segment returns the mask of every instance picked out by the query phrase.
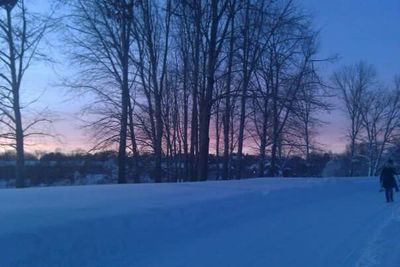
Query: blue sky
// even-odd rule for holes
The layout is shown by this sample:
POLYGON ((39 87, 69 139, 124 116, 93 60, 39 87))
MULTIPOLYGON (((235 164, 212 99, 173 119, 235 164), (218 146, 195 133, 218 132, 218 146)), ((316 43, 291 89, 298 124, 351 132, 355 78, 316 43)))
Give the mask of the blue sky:
MULTIPOLYGON (((320 58, 338 55, 339 59, 334 64, 325 66, 322 70, 325 76, 329 77, 334 70, 345 64, 350 64, 362 60, 375 65, 381 80, 388 84, 392 81, 395 74, 400 74, 400 0, 298 0, 299 4, 303 6, 306 11, 314 16, 314 26, 320 30, 320 58)), ((40 65, 33 66, 25 80, 26 98, 31 98, 46 90, 37 107, 48 107, 56 113, 59 119, 54 125, 55 131, 63 136, 62 143, 47 140, 44 145, 47 150, 53 150, 57 148, 68 151, 87 147, 87 137, 81 129, 76 113, 85 100, 74 99, 73 101, 66 101, 71 96, 65 89, 55 86, 58 82, 58 77, 54 72, 54 68, 59 75, 69 70, 61 51, 56 49, 54 53, 60 64, 52 67, 40 65)), ((345 144, 345 121, 343 112, 338 108, 327 114, 321 116, 328 124, 320 129, 319 142, 326 144, 325 148, 334 151, 343 151, 345 144)), ((41 0, 31 0, 30 3, 36 3, 35 8, 44 10, 47 6, 47 1, 41 0)))
POLYGON ((396 0, 308 0, 298 1, 303 2, 306 9, 310 11, 315 17, 315 24, 317 28, 321 30, 321 53, 324 55, 339 54, 340 58, 339 64, 345 64, 352 63, 359 60, 364 60, 376 66, 381 78, 385 80, 392 79, 395 74, 400 72, 400 1, 396 0))

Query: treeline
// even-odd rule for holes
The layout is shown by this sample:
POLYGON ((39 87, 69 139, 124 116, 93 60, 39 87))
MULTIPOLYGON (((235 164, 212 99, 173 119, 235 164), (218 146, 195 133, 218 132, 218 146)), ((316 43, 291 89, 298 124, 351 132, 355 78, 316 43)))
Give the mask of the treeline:
MULTIPOLYGON (((82 152, 69 154, 55 153, 25 154, 26 170, 29 175, 25 182, 27 186, 52 186, 94 184, 109 184, 118 182, 118 154, 114 151, 104 151, 91 154, 82 152)), ((306 162, 302 157, 297 156, 293 156, 286 159, 284 164, 283 171, 280 175, 286 177, 321 177, 324 173, 326 164, 335 156, 327 154, 311 154, 309 161, 306 162)), ((154 182, 152 172, 154 168, 151 163, 154 159, 154 155, 150 154, 142 154, 137 159, 137 163, 139 167, 139 181, 133 179, 132 175, 133 170, 131 165, 128 165, 127 174, 127 182, 133 183, 136 182, 145 183, 154 182)), ((15 165, 16 155, 12 152, 7 152, 0 155, 0 186, 12 187, 15 186, 15 165)), ((258 157, 253 155, 244 155, 243 160, 243 175, 247 178, 258 177, 258 157)), ((164 182, 185 182, 189 179, 183 175, 184 165, 181 166, 181 170, 174 173, 168 173, 168 165, 163 163, 162 168, 165 178, 164 182)), ((215 157, 215 155, 211 155, 209 162, 210 179, 215 180, 218 176, 220 160, 215 157)), ((237 157, 233 156, 232 161, 236 163, 237 157)))
MULTIPOLYGON (((68 154, 59 152, 51 153, 42 152, 33 154, 25 153, 25 168, 29 175, 25 182, 27 186, 54 186, 100 184, 110 184, 118 182, 118 151, 105 151, 94 153, 87 153, 82 150, 68 154)), ((364 159, 368 154, 368 143, 359 143, 356 147, 356 151, 352 166, 352 161, 349 161, 350 150, 340 154, 324 153, 310 153, 308 160, 298 154, 286 157, 282 163, 280 177, 310 177, 314 178, 329 177, 345 177, 352 170, 355 176, 369 176, 369 161, 364 159)), ((135 159, 139 169, 135 170, 132 155, 128 156, 127 177, 127 183, 153 183, 154 155, 150 153, 143 153, 135 159), (137 179, 133 175, 134 171, 138 174, 137 179)), ((10 151, 0 154, 0 187, 15 187, 16 152, 10 151)), ((259 159, 257 155, 245 154, 242 159, 243 163, 243 178, 258 178, 259 159)), ((171 159, 164 157, 162 167, 164 182, 186 182, 191 181, 184 174, 184 164, 177 169, 175 173, 171 173, 167 163, 171 159)), ((222 168, 221 158, 218 158, 214 155, 210 155, 208 168, 209 172, 209 180, 223 179, 219 174, 222 168)), ((388 152, 395 161, 398 169, 400 160, 400 144, 388 148, 388 152)), ((232 157, 232 173, 236 172, 235 168, 238 158, 234 153, 232 157)), ((269 168, 268 162, 264 168, 269 168)), ((269 163, 271 158, 267 157, 269 163)))
MULTIPOLYGON (((93 154, 81 153, 73 153, 69 154, 59 153, 37 153, 33 154, 25 153, 25 171, 29 174, 25 180, 26 186, 41 186, 64 185, 96 184, 105 183, 116 183, 116 154, 112 150, 93 154)), ((12 187, 16 185, 16 153, 12 152, 0 153, 0 185, 8 187, 12 187)))

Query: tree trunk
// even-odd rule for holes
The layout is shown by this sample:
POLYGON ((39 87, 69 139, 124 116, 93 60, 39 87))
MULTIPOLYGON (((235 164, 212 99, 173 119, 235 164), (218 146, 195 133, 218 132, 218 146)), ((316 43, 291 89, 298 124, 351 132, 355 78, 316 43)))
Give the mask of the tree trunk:
POLYGON ((240 120, 239 131, 238 148, 237 171, 236 176, 237 174, 237 179, 242 179, 243 159, 244 131, 246 118, 246 111, 247 93, 248 85, 250 77, 249 63, 249 14, 250 4, 247 0, 246 7, 246 12, 245 19, 243 27, 244 28, 243 45, 243 59, 242 67, 243 79, 242 94, 241 103, 240 120))
POLYGON ((198 172, 200 180, 206 180, 208 177, 208 167, 209 145, 209 130, 211 111, 213 89, 214 87, 214 79, 216 59, 217 32, 218 28, 218 0, 211 0, 211 27, 210 38, 207 56, 208 56, 207 73, 207 78, 206 91, 204 95, 200 104, 200 114, 199 137, 199 161, 198 172))
POLYGON ((192 104, 192 109, 191 132, 190 160, 190 171, 191 181, 198 181, 198 171, 197 173, 198 165, 198 157, 197 153, 199 144, 199 128, 198 121, 199 117, 198 112, 198 101, 199 87, 200 55, 201 27, 201 4, 196 0, 195 19, 195 29, 194 52, 194 62, 193 81, 192 104))
MULTIPOLYGON (((272 93, 273 117, 273 123, 272 128, 273 126, 272 147, 271 156, 270 175, 273 177, 277 175, 277 159, 278 139, 279 130, 278 132, 279 123, 279 120, 278 115, 279 117, 278 108, 278 97, 277 90, 278 90, 275 85, 272 85, 271 87, 273 91, 272 93)), ((276 79, 277 83, 278 79, 276 79)))
POLYGON ((260 152, 259 167, 259 171, 258 175, 261 177, 264 177, 265 175, 265 166, 266 154, 267 138, 268 120, 268 116, 267 109, 268 99, 265 104, 263 115, 263 121, 261 138, 260 143, 260 152))
POLYGON ((155 154, 155 171, 154 175, 156 183, 160 183, 162 180, 162 141, 163 129, 161 112, 161 98, 160 96, 156 96, 155 102, 156 124, 156 133, 155 154))
POLYGON ((139 166, 139 154, 136 140, 136 136, 134 127, 133 118, 133 112, 132 101, 129 97, 129 106, 128 104, 129 112, 129 125, 130 131, 133 156, 133 170, 134 168, 133 174, 133 178, 135 183, 140 183, 139 166))
POLYGON ((187 59, 185 59, 184 62, 184 72, 183 89, 184 105, 183 132, 183 141, 184 165, 183 180, 186 181, 189 177, 189 162, 188 135, 188 99, 189 101, 187 86, 188 86, 187 82, 188 78, 187 69, 187 59))
POLYGON ((128 108, 130 95, 129 82, 129 61, 130 39, 130 25, 131 10, 126 10, 125 5, 123 8, 123 13, 121 21, 122 25, 121 32, 121 47, 123 51, 121 61, 122 72, 121 101, 120 138, 119 142, 118 163, 118 183, 123 184, 127 182, 126 175, 126 158, 127 136, 128 112, 128 108))
POLYGON ((24 149, 24 135, 22 125, 22 118, 19 105, 19 98, 18 93, 17 91, 15 95, 14 93, 14 101, 15 99, 14 108, 15 117, 16 131, 16 158, 17 156, 16 163, 16 186, 17 188, 21 188, 25 186, 24 173, 25 164, 24 149))
POLYGON ((220 104, 218 101, 216 109, 216 119, 215 123, 216 129, 216 167, 216 179, 219 180, 220 178, 220 138, 220 110, 219 106, 220 104))
POLYGON ((228 180, 230 177, 230 142, 229 144, 230 136, 230 124, 231 116, 230 118, 231 112, 231 84, 232 78, 233 52, 235 40, 234 35, 234 24, 235 20, 233 18, 231 21, 229 50, 228 65, 227 80, 226 87, 225 110, 223 118, 223 126, 224 144, 223 167, 223 179, 228 180))
POLYGON ((13 35, 13 30, 11 8, 6 8, 7 16, 7 23, 8 31, 7 33, 10 57, 11 86, 13 97, 13 108, 15 120, 15 124, 16 158, 16 187, 21 188, 25 186, 24 171, 25 166, 24 147, 24 135, 22 123, 22 119, 20 103, 20 84, 18 78, 16 63, 16 57, 14 40, 13 35))

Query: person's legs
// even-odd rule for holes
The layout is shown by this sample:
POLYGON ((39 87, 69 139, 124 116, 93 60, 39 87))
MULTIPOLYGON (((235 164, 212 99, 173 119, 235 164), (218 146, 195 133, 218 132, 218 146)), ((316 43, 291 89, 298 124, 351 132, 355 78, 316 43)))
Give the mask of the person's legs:
POLYGON ((390 202, 391 200, 390 193, 391 189, 389 188, 385 188, 385 192, 386 202, 390 202))
POLYGON ((393 202, 393 188, 385 188, 385 194, 387 203, 388 202, 393 202))
POLYGON ((393 188, 390 188, 390 202, 391 202, 395 201, 393 199, 393 193, 394 195, 393 190, 393 188))

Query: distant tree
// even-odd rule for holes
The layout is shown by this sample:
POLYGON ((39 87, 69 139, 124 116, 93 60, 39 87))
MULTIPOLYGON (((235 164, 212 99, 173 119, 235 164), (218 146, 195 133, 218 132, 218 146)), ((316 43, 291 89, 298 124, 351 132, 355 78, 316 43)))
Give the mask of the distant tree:
POLYGON ((387 150, 388 146, 393 145, 399 133, 398 131, 400 126, 400 89, 396 81, 395 84, 394 89, 391 90, 387 88, 371 90, 365 93, 360 104, 361 108, 363 124, 362 134, 365 138, 368 145, 368 151, 366 157, 368 160, 368 176, 372 176, 376 175, 379 168, 381 167, 385 151, 387 150))
POLYGON ((360 136, 363 124, 362 108, 361 104, 364 96, 376 83, 376 72, 374 67, 364 62, 359 62, 359 63, 342 67, 342 68, 334 73, 332 78, 334 86, 336 87, 344 105, 346 114, 350 122, 350 126, 348 128, 348 136, 350 143, 350 165, 349 176, 353 176, 354 172, 355 149, 357 140, 360 136))
POLYGON ((312 86, 316 86, 318 82, 314 77, 318 77, 317 70, 313 65, 316 58, 316 40, 317 34, 313 29, 309 17, 304 15, 302 11, 297 8, 293 1, 278 2, 272 6, 272 17, 268 19, 269 31, 264 35, 266 47, 261 56, 260 64, 256 70, 253 81, 252 118, 253 125, 252 136, 257 144, 260 158, 259 167, 259 176, 265 175, 266 153, 270 151, 269 175, 275 176, 281 174, 284 163, 280 161, 292 153, 299 145, 298 127, 293 123, 295 118, 299 116, 299 111, 300 102, 313 102, 317 99, 304 98, 304 93, 310 95, 312 86))

